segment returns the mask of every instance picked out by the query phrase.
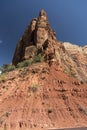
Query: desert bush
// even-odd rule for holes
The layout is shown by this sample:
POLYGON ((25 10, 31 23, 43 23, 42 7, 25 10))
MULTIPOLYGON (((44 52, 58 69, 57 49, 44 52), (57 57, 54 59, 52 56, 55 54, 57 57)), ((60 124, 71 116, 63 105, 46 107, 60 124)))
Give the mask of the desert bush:
POLYGON ((8 72, 14 70, 15 68, 15 66, 13 65, 8 64, 4 64, 1 68, 2 73, 8 72))
POLYGON ((34 57, 32 63, 42 62, 43 60, 43 58, 41 54, 38 54, 38 55, 34 57))
POLYGON ((70 70, 70 75, 74 77, 76 76, 76 74, 74 70, 70 70))
POLYGON ((0 75, 0 82, 5 82, 6 81, 6 77, 5 74, 1 74, 3 75, 0 75))
POLYGON ((64 73, 68 74, 74 77, 76 77, 76 72, 72 69, 69 70, 65 68, 63 71, 64 71, 64 73))
POLYGON ((29 60, 25 60, 25 61, 18 63, 16 67, 19 68, 27 67, 27 66, 31 65, 31 61, 29 60))
POLYGON ((21 68, 26 67, 30 65, 38 62, 42 62, 43 60, 42 56, 40 55, 42 54, 39 54, 32 59, 33 60, 25 60, 19 63, 18 63, 16 67, 19 68, 21 68))
POLYGON ((87 109, 82 106, 79 106, 78 110, 79 108, 79 111, 83 112, 87 117, 87 109))
POLYGON ((32 84, 30 87, 30 89, 32 92, 36 92, 37 91, 39 86, 36 84, 32 84))
POLYGON ((63 71, 64 73, 69 74, 68 70, 65 68, 63 71))

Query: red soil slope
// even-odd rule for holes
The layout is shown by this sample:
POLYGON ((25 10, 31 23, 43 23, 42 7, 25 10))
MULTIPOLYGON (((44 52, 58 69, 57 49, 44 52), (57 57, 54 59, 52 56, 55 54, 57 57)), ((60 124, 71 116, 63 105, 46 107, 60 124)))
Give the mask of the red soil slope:
POLYGON ((62 71, 61 67, 58 66, 56 62, 54 62, 49 64, 45 63, 38 63, 34 65, 21 69, 16 70, 12 72, 6 73, 4 76, 4 80, 1 81, 0 86, 0 128, 3 129, 1 128, 8 130, 17 130, 21 129, 26 130, 29 128, 51 128, 55 127, 59 128, 68 127, 87 126, 87 84, 85 84, 67 75, 62 71))

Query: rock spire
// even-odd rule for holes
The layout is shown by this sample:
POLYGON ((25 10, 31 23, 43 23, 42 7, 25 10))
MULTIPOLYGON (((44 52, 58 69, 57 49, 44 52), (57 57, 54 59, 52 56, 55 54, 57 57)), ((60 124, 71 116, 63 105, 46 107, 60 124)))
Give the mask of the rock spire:
POLYGON ((16 48, 13 58, 12 62, 15 66, 16 65, 20 62, 27 59, 32 58, 36 55, 38 54, 38 52, 42 50, 43 46, 45 46, 48 41, 50 40, 53 41, 51 40, 55 41, 56 39, 56 34, 52 29, 50 26, 49 21, 48 23, 48 18, 46 12, 43 10, 41 10, 39 14, 39 17, 37 18, 33 18, 31 22, 24 33, 22 37, 19 41, 16 48))

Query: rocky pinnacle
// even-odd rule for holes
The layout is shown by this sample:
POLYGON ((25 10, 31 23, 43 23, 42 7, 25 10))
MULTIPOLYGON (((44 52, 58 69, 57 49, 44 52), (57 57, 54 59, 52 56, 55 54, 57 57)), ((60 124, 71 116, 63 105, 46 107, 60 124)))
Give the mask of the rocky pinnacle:
POLYGON ((13 58, 12 62, 15 66, 16 65, 20 62, 27 59, 33 58, 38 52, 42 50, 43 46, 45 46, 49 43, 46 43, 50 40, 53 41, 51 40, 55 41, 56 39, 56 34, 52 29, 48 21, 48 18, 46 12, 43 10, 41 10, 39 14, 39 17, 37 18, 33 18, 31 22, 27 28, 23 35, 20 39, 17 45, 13 58))

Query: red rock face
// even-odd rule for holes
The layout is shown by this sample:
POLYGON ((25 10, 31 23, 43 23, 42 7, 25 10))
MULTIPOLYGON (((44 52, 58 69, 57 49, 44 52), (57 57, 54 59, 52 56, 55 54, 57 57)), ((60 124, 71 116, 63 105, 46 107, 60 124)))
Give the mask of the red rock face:
POLYGON ((0 84, 0 129, 13 130, 22 130, 22 129, 26 130, 34 128, 38 130, 38 128, 54 128, 77 127, 86 126, 87 124, 87 84, 84 84, 84 83, 77 80, 64 73, 59 65, 56 61, 50 61, 50 64, 46 63, 38 63, 33 65, 26 68, 24 68, 11 72, 10 72, 3 76, 5 76, 5 82, 1 81, 0 84))
MULTIPOLYGON (((80 80, 82 80, 86 82, 87 82, 87 50, 86 46, 82 47, 77 45, 74 45, 70 43, 65 42, 65 43, 62 44, 64 45, 66 52, 67 50, 68 55, 66 60, 68 61, 66 61, 67 65, 66 68, 68 71, 70 66, 72 72, 73 69, 73 73, 74 72, 76 77, 80 80)), ((64 57, 66 58, 65 55, 64 57)))
POLYGON ((13 57, 12 63, 15 65, 16 65, 20 62, 27 59, 33 59, 34 56, 39 54, 40 53, 43 58, 46 62, 49 62, 51 60, 55 60, 61 65, 63 70, 70 75, 71 75, 82 81, 87 82, 87 51, 86 53, 87 48, 86 46, 82 47, 77 46, 72 44, 62 43, 59 40, 59 43, 56 39, 56 35, 54 31, 52 29, 49 24, 47 15, 45 11, 43 10, 41 10, 39 14, 39 17, 33 19, 28 27, 24 33, 24 34, 20 40, 19 41, 16 48, 15 53, 13 57))
POLYGON ((30 59, 29 58, 34 56, 34 54, 35 56, 37 51, 38 53, 38 49, 42 49, 45 42, 50 38, 55 40, 56 39, 54 31, 52 30, 49 24, 47 15, 45 11, 43 10, 41 10, 39 15, 38 19, 34 18, 31 22, 30 24, 24 33, 24 34, 20 40, 19 41, 16 48, 15 53, 13 57, 12 63, 15 65, 20 62, 26 59, 30 59), (31 53, 31 46, 34 46, 32 47, 33 49, 33 53, 31 53))
POLYGON ((34 49, 33 50, 37 49, 36 48, 34 41, 34 36, 35 28, 37 20, 35 17, 31 22, 30 25, 29 25, 24 33, 24 36, 23 34, 22 39, 21 37, 17 45, 13 58, 12 62, 15 66, 16 65, 20 62, 24 60, 30 58, 28 57, 33 56, 30 52, 29 54, 29 50, 31 50, 31 47, 29 46, 33 46, 34 49), (26 47, 30 47, 30 49, 28 48, 26 47))

